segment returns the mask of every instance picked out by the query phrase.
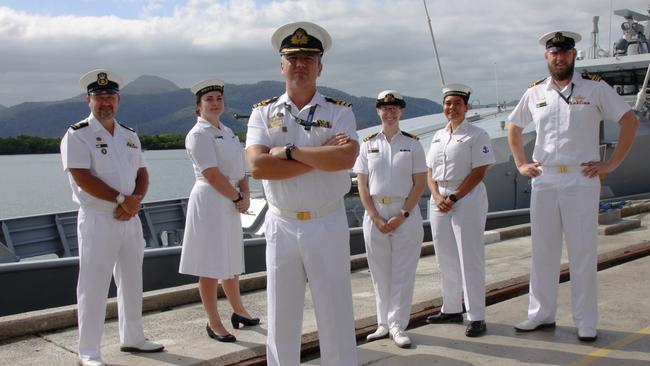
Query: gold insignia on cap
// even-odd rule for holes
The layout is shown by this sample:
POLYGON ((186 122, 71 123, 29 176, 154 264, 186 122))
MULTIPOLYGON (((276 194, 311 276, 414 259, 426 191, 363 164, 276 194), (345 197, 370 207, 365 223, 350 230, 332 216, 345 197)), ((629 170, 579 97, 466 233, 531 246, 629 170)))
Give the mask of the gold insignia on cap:
POLYGON ((306 32, 301 28, 297 28, 291 37, 290 41, 292 45, 304 45, 308 44, 308 36, 306 32))
POLYGON ((107 75, 105 72, 101 72, 97 74, 97 84, 101 86, 104 86, 108 84, 108 80, 107 75))
POLYGON ((388 94, 387 93, 383 99, 383 100, 385 103, 394 102, 395 100, 395 98, 393 94, 389 93, 388 94))
POLYGON ((561 34, 563 33, 559 32, 556 32, 554 36, 553 41, 555 43, 560 42, 564 42, 566 41, 566 37, 561 34))

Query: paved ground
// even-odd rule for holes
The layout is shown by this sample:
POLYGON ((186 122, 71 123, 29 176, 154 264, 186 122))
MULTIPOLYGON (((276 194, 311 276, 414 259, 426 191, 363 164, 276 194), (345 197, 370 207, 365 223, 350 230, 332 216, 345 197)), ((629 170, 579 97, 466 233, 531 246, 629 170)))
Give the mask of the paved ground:
MULTIPOLYGON (((398 349, 387 341, 379 341, 360 345, 360 360, 365 364, 392 365, 462 365, 492 362, 499 364, 567 364, 616 341, 626 339, 629 345, 596 360, 594 364, 603 365, 626 359, 626 365, 648 364, 650 349, 648 334, 650 313, 645 302, 650 296, 647 282, 650 277, 649 262, 645 260, 622 265, 601 273, 601 336, 595 345, 584 345, 577 342, 569 313, 567 285, 562 285, 558 317, 559 327, 554 331, 522 336, 515 334, 511 326, 526 317, 526 300, 525 295, 488 308, 489 333, 485 338, 469 339, 462 335, 464 327, 458 326, 421 327, 409 331, 416 346, 408 350, 398 349), (627 279, 622 282, 609 282, 611 277, 627 279), (625 338, 638 333, 637 339, 625 338)), ((113 320, 107 322, 102 345, 103 359, 111 365, 228 365, 264 354, 266 294, 263 290, 244 294, 244 301, 250 313, 263 318, 260 326, 233 331, 239 341, 233 344, 219 343, 208 338, 205 332, 206 318, 199 303, 147 313, 145 317, 145 334, 166 345, 166 352, 146 355, 133 355, 120 352, 117 336, 117 323, 113 320)), ((0 365, 72 365, 76 364, 77 332, 76 327, 5 340, 0 343, 0 365)), ((486 246, 487 281, 489 290, 497 290, 510 284, 526 281, 530 264, 530 237, 519 237, 497 242, 486 246)), ((440 305, 439 276, 435 263, 435 255, 421 258, 418 266, 412 312, 417 313, 440 305)), ((599 237, 599 253, 604 257, 630 250, 650 247, 650 214, 644 213, 635 216, 642 221, 640 228, 613 235, 599 237)), ((375 305, 369 271, 365 269, 352 272, 356 329, 368 329, 375 324, 375 305)), ((303 343, 318 339, 309 291, 306 296, 303 332, 303 343)), ((31 321, 38 316, 41 322, 49 322, 47 312, 12 317, 14 326, 31 321)), ((228 320, 231 309, 225 301, 219 300, 222 318, 228 320)), ((8 323, 0 317, 0 327, 8 323)), ((170 291, 188 290, 184 287, 170 291)))
MULTIPOLYGON (((359 364, 376 366, 439 365, 601 365, 650 365, 650 312, 646 303, 650 296, 650 257, 646 257, 599 272, 600 309, 601 317, 598 339, 593 344, 578 341, 570 310, 570 281, 560 285, 557 321, 557 328, 523 334, 514 331, 513 324, 525 318, 525 311, 528 301, 527 294, 491 306, 487 308, 488 331, 485 336, 478 338, 468 338, 464 336, 464 325, 428 325, 408 330, 414 346, 409 349, 398 349, 391 340, 384 339, 359 345, 359 364)), ((319 365, 318 360, 311 360, 304 365, 319 365)))

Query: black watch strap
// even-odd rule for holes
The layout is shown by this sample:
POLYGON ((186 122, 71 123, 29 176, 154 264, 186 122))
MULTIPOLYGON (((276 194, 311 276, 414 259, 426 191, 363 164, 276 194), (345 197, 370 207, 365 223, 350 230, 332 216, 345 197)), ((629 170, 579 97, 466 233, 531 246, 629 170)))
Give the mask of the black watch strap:
POLYGON ((232 200, 233 203, 237 203, 243 200, 244 198, 241 192, 238 192, 238 198, 234 200, 232 200))
POLYGON ((451 201, 453 202, 457 202, 458 200, 458 199, 455 194, 452 194, 448 196, 451 201))
POLYGON ((291 153, 296 147, 293 143, 289 143, 285 145, 285 149, 286 159, 289 160, 293 160, 291 153))

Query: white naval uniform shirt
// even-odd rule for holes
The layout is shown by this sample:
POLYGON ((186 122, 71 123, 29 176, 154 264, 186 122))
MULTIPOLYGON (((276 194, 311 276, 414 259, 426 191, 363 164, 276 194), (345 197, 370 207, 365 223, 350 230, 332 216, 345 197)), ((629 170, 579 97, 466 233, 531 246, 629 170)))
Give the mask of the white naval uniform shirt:
POLYGON ((524 128, 533 120, 537 134, 533 155, 533 160, 543 165, 563 165, 576 166, 586 162, 600 160, 598 143, 599 135, 599 121, 606 120, 618 122, 623 115, 630 110, 630 106, 603 80, 597 81, 585 79, 580 74, 574 74, 571 82, 561 91, 566 98, 571 93, 569 105, 557 94, 557 87, 550 77, 528 89, 508 118, 511 124, 524 128))
POLYGON ((472 169, 482 166, 493 164, 495 160, 489 135, 482 129, 464 120, 452 134, 450 122, 445 128, 436 131, 426 158, 427 167, 432 168, 432 179, 444 188, 455 189, 469 175, 472 169))
MULTIPOLYGON (((327 101, 324 96, 317 92, 313 99, 300 111, 285 93, 273 102, 254 108, 249 119, 246 146, 261 145, 271 148, 292 143, 298 146, 321 146, 338 132, 344 133, 357 142, 356 123, 352 108, 327 101), (295 117, 307 120, 310 108, 316 104, 313 120, 321 126, 314 126, 308 131, 296 122, 295 117)), ((351 181, 347 170, 329 172, 315 169, 307 173, 291 178, 279 180, 262 180, 267 200, 279 208, 294 211, 313 211, 327 206, 340 199, 350 190, 351 181)))
POLYGON ((412 174, 427 172, 423 147, 417 139, 406 135, 400 131, 388 142, 382 131, 363 141, 360 147, 360 152, 353 168, 354 172, 368 175, 369 192, 371 196, 388 197, 398 197, 407 198, 413 186, 412 174))
MULTIPOLYGON (((71 168, 90 169, 92 174, 114 189, 125 195, 131 195, 135 188, 138 168, 146 167, 142 154, 140 142, 136 133, 116 122, 113 135, 111 135, 91 113, 88 118, 74 125, 80 128, 70 127, 61 141, 61 151, 63 167, 66 171, 71 168)), ((73 193, 73 201, 84 207, 90 207, 105 211, 111 211, 118 207, 116 203, 103 200, 95 197, 82 190, 76 183, 72 175, 68 173, 70 183, 73 193)))
POLYGON ((204 178, 202 172, 207 169, 213 167, 218 167, 219 171, 231 181, 240 181, 244 176, 244 160, 243 149, 237 136, 233 133, 231 129, 221 123, 219 129, 201 117, 197 117, 197 122, 187 134, 185 144, 188 155, 193 164, 195 178, 200 179, 204 178))

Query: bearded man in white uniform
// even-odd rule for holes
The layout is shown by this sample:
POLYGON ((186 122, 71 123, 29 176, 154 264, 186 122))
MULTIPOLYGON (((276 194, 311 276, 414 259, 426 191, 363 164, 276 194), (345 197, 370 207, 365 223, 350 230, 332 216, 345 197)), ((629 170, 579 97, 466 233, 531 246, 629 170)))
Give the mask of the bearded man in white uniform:
POLYGON ((316 80, 322 71, 321 56, 331 46, 331 39, 326 30, 308 21, 283 25, 272 35, 272 44, 281 54, 280 69, 285 79, 286 91, 282 96, 269 99, 255 105, 249 120, 246 147, 246 156, 253 178, 262 179, 269 208, 265 221, 268 313, 267 363, 270 365, 294 366, 300 364, 300 345, 305 288, 308 279, 311 291, 319 334, 322 365, 343 366, 357 365, 355 330, 351 292, 349 234, 343 199, 351 185, 348 169, 353 167, 359 149, 354 115, 350 105, 342 101, 322 96, 316 89, 316 80))
POLYGON ((118 123, 114 118, 120 100, 119 87, 122 83, 121 79, 111 71, 99 69, 88 72, 80 79, 80 86, 86 91, 91 114, 85 119, 71 126, 61 141, 61 152, 64 170, 68 172, 74 201, 80 205, 78 216, 79 274, 77 291, 79 338, 79 364, 86 366, 102 366, 100 347, 105 315, 108 289, 113 273, 117 287, 120 343, 122 352, 155 352, 163 350, 163 345, 147 340, 144 335, 142 324, 142 263, 145 244, 138 212, 148 186, 148 176, 138 137, 134 130, 118 123))
POLYGON ((550 76, 531 84, 509 117, 508 136, 515 163, 520 173, 532 179, 531 212, 532 262, 529 299, 528 319, 514 326, 517 331, 526 332, 555 326, 556 307, 563 234, 566 239, 570 268, 573 316, 577 329, 578 340, 589 342, 597 339, 597 223, 600 183, 598 176, 612 172, 621 164, 631 147, 639 122, 629 105, 604 81, 596 76, 574 74, 574 64, 577 52, 574 46, 582 38, 576 32, 554 31, 544 35, 538 40, 546 49, 545 56, 550 76), (620 125, 619 139, 615 149, 608 161, 601 163, 599 153, 599 123, 603 120, 618 121, 620 125), (529 164, 524 153, 522 131, 532 120, 537 132, 532 160, 529 164))

